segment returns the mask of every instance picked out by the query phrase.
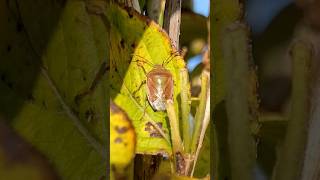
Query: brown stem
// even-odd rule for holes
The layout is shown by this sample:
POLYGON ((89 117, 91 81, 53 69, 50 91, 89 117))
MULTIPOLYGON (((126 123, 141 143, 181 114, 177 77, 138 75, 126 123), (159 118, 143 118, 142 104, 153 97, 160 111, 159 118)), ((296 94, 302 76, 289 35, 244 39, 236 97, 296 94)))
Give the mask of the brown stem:
POLYGON ((173 45, 178 49, 179 49, 179 39, 180 31, 181 13, 181 0, 171 0, 166 3, 164 27, 164 29, 168 32, 169 36, 172 41, 173 45))

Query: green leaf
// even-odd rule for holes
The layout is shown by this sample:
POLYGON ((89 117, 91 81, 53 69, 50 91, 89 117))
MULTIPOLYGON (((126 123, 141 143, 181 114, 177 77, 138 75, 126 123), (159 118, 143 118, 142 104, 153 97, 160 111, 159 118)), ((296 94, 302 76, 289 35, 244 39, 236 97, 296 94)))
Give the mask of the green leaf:
POLYGON ((53 165, 62 179, 98 179, 105 176, 106 170, 105 160, 106 156, 107 136, 107 110, 108 102, 107 97, 106 79, 102 78, 90 92, 76 102, 76 97, 90 89, 99 71, 105 62, 107 55, 107 32, 104 24, 100 17, 88 14, 84 1, 36 1, 28 0, 24 1, 1 1, 0 10, 1 14, 0 23, 1 28, 0 39, 1 56, 0 67, 0 74, 2 78, 0 82, 0 114, 3 114, 18 133, 46 156, 53 165))
MULTIPOLYGON (((153 68, 146 63, 142 63, 132 62, 137 60, 148 61, 154 64, 162 64, 164 60, 168 58, 177 51, 172 46, 169 38, 157 24, 140 15, 131 9, 126 10, 116 5, 110 4, 107 9, 107 16, 111 24, 110 59, 110 81, 111 97, 115 103, 125 111, 132 120, 137 133, 137 153, 156 154, 171 154, 171 146, 165 138, 164 139, 156 128, 155 130, 155 125, 159 127, 168 139, 169 133, 168 125, 166 119, 166 113, 153 110, 147 100, 145 84, 142 83, 146 79, 146 75, 143 70, 144 68, 148 72, 153 68), (139 56, 132 56, 134 54, 139 56)), ((173 59, 165 67, 172 73, 174 84, 174 105, 177 113, 179 112, 178 105, 178 95, 180 94, 179 75, 180 68, 185 67, 185 63, 181 57, 173 56, 173 59)))

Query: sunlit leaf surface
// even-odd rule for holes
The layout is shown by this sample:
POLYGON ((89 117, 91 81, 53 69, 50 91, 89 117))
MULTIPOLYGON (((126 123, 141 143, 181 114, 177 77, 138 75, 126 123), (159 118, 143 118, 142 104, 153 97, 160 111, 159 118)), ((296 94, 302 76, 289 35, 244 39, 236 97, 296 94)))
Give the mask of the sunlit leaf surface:
POLYGON ((171 43, 167 35, 153 22, 141 16, 131 9, 124 9, 116 5, 110 5, 107 9, 107 15, 111 25, 110 62, 110 83, 111 97, 117 105, 121 107, 128 115, 133 122, 137 135, 137 145, 136 152, 150 154, 171 154, 171 144, 163 138, 157 129, 152 125, 151 121, 155 123, 164 133, 169 140, 169 131, 166 113, 153 110, 147 100, 146 87, 145 83, 146 77, 144 70, 148 73, 153 67, 151 64, 161 64, 168 58, 172 58, 165 67, 171 72, 174 80, 174 101, 177 112, 179 112, 178 105, 178 98, 180 90, 179 84, 179 70, 186 65, 181 57, 175 56, 176 50, 172 48, 171 43))

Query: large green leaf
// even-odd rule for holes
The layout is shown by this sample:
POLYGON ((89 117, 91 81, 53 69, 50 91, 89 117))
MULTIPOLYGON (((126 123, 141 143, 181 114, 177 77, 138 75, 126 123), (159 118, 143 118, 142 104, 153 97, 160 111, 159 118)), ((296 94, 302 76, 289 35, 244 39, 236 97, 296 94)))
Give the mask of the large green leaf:
POLYGON ((85 1, 54 1, 46 0, 40 1, 18 0, 16 1, 0 1, 0 11, 1 15, 0 22, 0 45, 1 51, 0 72, 1 76, 0 87, 0 114, 6 117, 17 132, 45 155, 54 166, 62 179, 98 179, 106 175, 106 161, 105 163, 107 141, 107 107, 109 102, 106 97, 105 78, 101 79, 91 91, 78 100, 77 97, 91 87, 99 71, 106 60, 108 50, 106 45, 107 37, 106 28, 101 18, 95 15, 90 15, 86 9, 85 1))
MULTIPOLYGON (((154 64, 160 64, 166 59, 175 53, 176 50, 172 47, 169 37, 163 32, 159 26, 145 17, 140 15, 131 9, 124 9, 116 5, 111 4, 107 9, 107 15, 111 25, 110 58, 110 73, 111 97, 118 106, 125 110, 132 121, 137 133, 137 153, 158 154, 171 154, 171 146, 152 124, 156 124, 164 133, 168 139, 169 133, 166 113, 153 110, 146 99, 146 85, 141 83, 147 78, 143 68, 148 72, 153 68, 146 63, 138 63, 133 61, 139 60, 146 61, 145 59, 154 64)), ((176 112, 179 112, 178 105, 178 97, 180 93, 179 80, 179 70, 186 65, 181 57, 172 56, 174 57, 166 67, 173 75, 174 83, 174 99, 176 112)))

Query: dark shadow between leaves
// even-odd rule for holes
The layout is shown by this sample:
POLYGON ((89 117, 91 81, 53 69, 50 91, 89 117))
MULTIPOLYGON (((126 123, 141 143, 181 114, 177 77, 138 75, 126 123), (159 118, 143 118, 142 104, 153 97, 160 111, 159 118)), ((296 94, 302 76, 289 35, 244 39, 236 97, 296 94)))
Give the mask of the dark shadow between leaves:
MULTIPOLYGON (((55 30, 61 14, 64 8, 65 2, 64 0, 46 2, 42 1, 33 2, 35 1, 20 0, 6 1, 2 0, 1 2, 2 10, 2 19, 0 19, 1 29, 0 37, 1 41, 0 48, 1 55, 0 66, 0 114, 6 117, 7 121, 12 121, 19 112, 25 102, 34 102, 36 100, 32 93, 35 83, 40 75, 40 69, 42 65, 41 58, 55 30), (40 28, 35 28, 35 24, 40 28), (37 37, 37 39, 33 39, 33 37, 37 37)), ((45 99, 36 101, 42 101, 44 107, 46 106, 45 99)))
POLYGON ((12 128, 7 125, 1 117, 0 120, 0 166, 5 168, 0 168, 1 179, 2 178, 18 177, 15 175, 18 173, 20 178, 37 177, 48 180, 59 180, 60 178, 55 171, 43 154, 39 152, 16 133, 12 128))
POLYGON ((211 155, 210 156, 212 159, 213 164, 214 168, 213 168, 215 172, 212 174, 218 173, 218 179, 230 179, 230 156, 228 151, 229 147, 228 142, 228 127, 227 116, 225 107, 225 103, 223 100, 221 103, 217 104, 214 110, 212 111, 214 119, 213 123, 211 123, 211 130, 216 132, 214 133, 217 137, 213 137, 213 132, 211 136, 212 141, 217 141, 213 143, 216 147, 212 147, 213 151, 211 151, 211 155), (218 155, 221 159, 215 159, 218 155))

